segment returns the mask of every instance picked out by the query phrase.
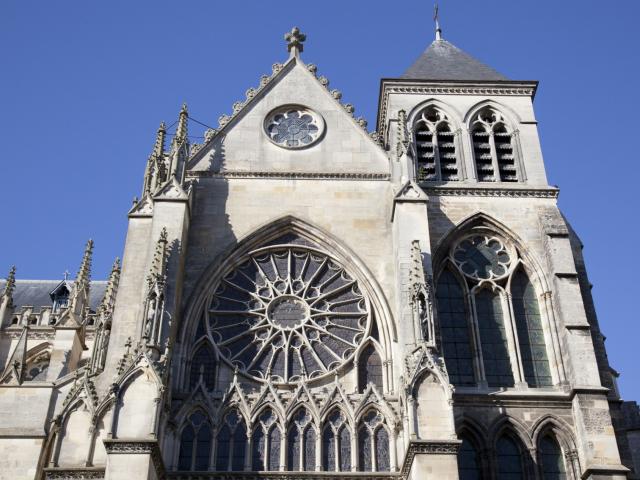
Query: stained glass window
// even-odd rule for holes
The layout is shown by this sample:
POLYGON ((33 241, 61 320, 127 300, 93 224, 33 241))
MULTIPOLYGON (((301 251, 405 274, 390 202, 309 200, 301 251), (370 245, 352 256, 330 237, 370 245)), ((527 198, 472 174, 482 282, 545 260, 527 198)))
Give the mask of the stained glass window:
POLYGON ((481 480, 482 476, 481 475, 478 453, 475 447, 466 437, 462 437, 462 443, 458 455, 458 464, 459 480, 481 480))
POLYGON ((389 445, 389 437, 384 425, 384 417, 378 412, 374 410, 370 410, 362 417, 358 431, 358 471, 390 471, 389 445))
POLYGON ((305 431, 304 436, 304 448, 303 452, 304 456, 303 463, 305 471, 315 471, 316 467, 316 432, 312 426, 308 426, 305 431))
POLYGON ((287 454, 287 466, 290 471, 300 471, 300 462, 302 446, 302 441, 301 434, 298 427, 295 425, 289 429, 288 439, 287 454))
POLYGON ((211 428, 204 415, 200 412, 196 412, 189 417, 189 424, 183 429, 181 437, 178 466, 180 470, 192 471, 190 470, 204 471, 209 470, 210 454, 212 443, 212 433, 211 428))
POLYGON ((211 348, 207 345, 201 345, 192 358, 190 374, 190 387, 194 388, 198 382, 201 374, 207 389, 212 389, 214 386, 215 372, 215 365, 214 354, 211 348))
POLYGON ((539 449, 542 466, 543 476, 543 480, 566 480, 567 476, 562 451, 556 440, 550 435, 546 435, 540 440, 539 449))
POLYGON ((368 384, 371 383, 376 386, 380 391, 383 388, 382 363, 380 358, 373 345, 369 344, 363 350, 358 361, 358 389, 360 393, 364 392, 368 384))
POLYGON ((280 468, 280 457, 281 435, 279 428, 277 426, 273 426, 269 434, 269 448, 268 457, 269 461, 268 470, 271 471, 278 471, 280 468))
POLYGON ((326 426, 323 432, 322 444, 322 466, 324 471, 336 471, 336 437, 334 432, 330 426, 326 426))
POLYGON ((277 110, 268 117, 265 122, 265 128, 268 135, 271 140, 278 145, 290 148, 300 148, 310 145, 316 141, 322 133, 323 123, 319 116, 309 110, 302 107, 290 107, 277 110))
POLYGON ((532 387, 551 386, 552 382, 539 306, 534 288, 527 275, 521 268, 513 276, 511 290, 516 327, 526 382, 532 387))
POLYGON ((487 289, 483 289, 476 294, 475 301, 485 374, 488 385, 494 387, 510 387, 514 385, 514 379, 511 366, 506 334, 504 314, 500 295, 487 289))
POLYGON ((218 432, 216 439, 217 439, 216 459, 216 471, 228 471, 230 450, 231 436, 229 427, 227 425, 223 425, 221 429, 218 432))
POLYGON ((265 470, 265 451, 266 441, 265 437, 264 432, 261 426, 258 426, 254 431, 252 438, 252 470, 257 471, 261 471, 265 470))
POLYGON ((387 430, 381 426, 376 430, 375 434, 376 470, 382 472, 386 472, 390 471, 390 449, 389 436, 387 430))
POLYGON ((247 443, 246 430, 243 421, 237 425, 233 435, 232 469, 234 471, 240 471, 244 470, 245 455, 247 443))
POLYGON ((448 270, 444 270, 440 276, 436 291, 437 307, 441 333, 443 354, 450 380, 455 385, 471 385, 475 384, 473 365, 473 358, 467 313, 465 303, 464 293, 460 284, 454 275, 448 270))
POLYGON ((514 439, 509 436, 502 436, 498 441, 496 447, 498 470, 498 478, 501 480, 521 480, 525 478, 524 476, 521 452, 514 439))
POLYGON ((511 257, 507 248, 501 240, 493 236, 479 235, 467 238, 460 242, 455 248, 452 255, 453 261, 464 274, 473 279, 490 279, 503 277, 508 271, 511 261, 511 257))
POLYGON ((244 470, 244 466, 246 446, 247 441, 244 420, 236 410, 232 410, 225 415, 216 437, 217 444, 216 451, 216 471, 240 471, 244 470))
POLYGON ((372 434, 366 426, 362 426, 358 431, 358 469, 361 471, 373 471, 372 448, 373 443, 372 438, 372 434))
POLYGON ((333 410, 328 417, 323 431, 322 442, 322 468, 326 471, 351 471, 351 435, 346 425, 346 417, 338 410, 333 410))
POLYGON ((351 471, 351 436, 349 431, 345 425, 339 430, 339 445, 338 452, 339 450, 340 471, 351 471))

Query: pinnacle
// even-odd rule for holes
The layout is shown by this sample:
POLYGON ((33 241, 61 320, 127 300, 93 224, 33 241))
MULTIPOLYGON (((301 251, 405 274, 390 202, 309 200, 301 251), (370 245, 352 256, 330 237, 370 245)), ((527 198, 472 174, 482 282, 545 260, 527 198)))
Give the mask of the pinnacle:
POLYGON ((288 52, 290 52, 291 56, 296 56, 303 51, 304 44, 302 43, 306 41, 306 35, 302 33, 298 27, 293 27, 291 31, 285 34, 284 38, 287 43, 288 52))

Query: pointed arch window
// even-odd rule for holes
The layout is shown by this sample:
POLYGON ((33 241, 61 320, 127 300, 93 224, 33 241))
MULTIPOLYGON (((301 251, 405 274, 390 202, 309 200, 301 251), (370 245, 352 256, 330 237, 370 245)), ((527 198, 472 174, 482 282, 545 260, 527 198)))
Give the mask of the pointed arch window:
POLYGON ((442 351, 451 382, 456 385, 471 385, 479 383, 498 388, 526 384, 533 388, 553 386, 554 381, 547 350, 549 332, 541 313, 535 288, 525 269, 525 264, 517 248, 503 238, 489 231, 483 231, 464 236, 451 248, 444 268, 437 281, 436 296, 442 351))
POLYGON ((478 181, 485 182, 515 182, 519 181, 514 134, 507 126, 507 123, 502 113, 492 107, 485 107, 474 116, 471 122, 471 133, 478 181))
POLYGON ((204 414, 200 412, 196 412, 189 417, 188 423, 183 429, 181 437, 178 466, 179 470, 188 471, 209 471, 210 455, 212 444, 212 429, 204 414))
POLYGON ((359 358, 358 365, 358 391, 362 394, 370 383, 374 385, 382 392, 383 386, 382 362, 374 346, 370 342, 363 350, 359 358))
POLYGON ((217 441, 216 456, 216 471, 240 471, 244 470, 245 456, 247 440, 246 429, 244 421, 241 415, 234 409, 226 414, 216 436, 217 441))
POLYGON ((207 344, 202 344, 196 351, 192 357, 189 380, 189 385, 191 389, 195 388, 202 376, 203 383, 208 390, 213 389, 214 385, 216 364, 213 349, 207 344))
POLYGON ((287 468, 291 471, 314 471, 316 466, 315 455, 316 434, 313 426, 312 417, 306 409, 302 408, 296 412, 289 427, 287 451, 287 468))
POLYGON ((543 480, 566 480, 567 476, 566 469, 561 448, 556 440, 551 434, 547 434, 540 440, 538 448, 543 480))
POLYGON ((436 298, 442 345, 442 350, 450 380, 455 385, 472 385, 476 382, 474 378, 473 357, 467 312, 463 287, 453 273, 447 268, 441 274, 438 281, 436 292, 436 298))
POLYGON ((474 444, 465 436, 461 437, 462 443, 458 455, 458 466, 459 480, 481 480, 482 478, 478 451, 474 444))
POLYGON ((452 128, 450 119, 443 111, 432 105, 424 109, 418 116, 414 124, 417 177, 419 181, 457 181, 461 179, 460 170, 458 163, 458 149, 456 143, 456 135, 452 128))
POLYGON ((390 471, 389 436, 384 424, 384 418, 377 410, 370 410, 361 419, 358 430, 358 471, 390 471))
POLYGON ((499 480, 522 480, 525 478, 524 473, 524 468, 522 458, 522 452, 514 438, 510 435, 503 435, 498 441, 496 445, 497 464, 498 476, 499 480))
POLYGON ((252 470, 257 471, 276 471, 280 470, 281 431, 277 423, 277 418, 274 412, 270 409, 266 409, 260 416, 253 432, 252 441, 252 470))
POLYGON ((553 384, 548 360, 540 311, 534 288, 524 269, 519 268, 513 276, 511 290, 515 319, 525 379, 529 386, 536 387, 549 386, 553 384))
POLYGON ((322 466, 324 471, 351 471, 351 434, 348 428, 346 418, 342 412, 336 409, 331 412, 327 418, 323 431, 322 438, 322 466))

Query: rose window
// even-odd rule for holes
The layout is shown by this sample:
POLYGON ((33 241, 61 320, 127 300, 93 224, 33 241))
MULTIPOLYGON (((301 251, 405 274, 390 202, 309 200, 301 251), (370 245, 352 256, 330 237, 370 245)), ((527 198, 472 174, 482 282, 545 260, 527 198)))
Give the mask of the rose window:
POLYGON ((324 125, 322 119, 315 113, 303 107, 295 106, 288 106, 290 107, 281 108, 270 114, 265 121, 265 129, 269 139, 277 145, 289 148, 302 148, 310 145, 320 138, 324 125))
POLYGON ((511 263, 511 259, 514 255, 507 248, 501 240, 493 236, 478 235, 464 239, 460 242, 453 251, 452 256, 454 262, 466 276, 476 279, 492 279, 499 278, 507 274, 511 263))
POLYGON ((208 322, 210 332, 223 358, 246 374, 261 380, 269 379, 276 382, 294 382, 307 378, 316 378, 332 371, 349 360, 369 329, 370 307, 356 280, 332 258, 311 247, 299 245, 263 247, 246 255, 235 268, 224 275, 215 288, 209 305, 208 322))

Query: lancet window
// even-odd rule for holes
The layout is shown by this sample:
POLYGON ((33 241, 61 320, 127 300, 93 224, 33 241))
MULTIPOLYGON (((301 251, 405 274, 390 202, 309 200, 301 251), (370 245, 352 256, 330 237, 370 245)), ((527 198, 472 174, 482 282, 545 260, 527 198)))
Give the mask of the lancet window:
POLYGON ((370 410, 361 419, 358 430, 358 471, 390 471, 389 441, 389 435, 384 425, 384 418, 377 410, 370 410))
POLYGON ((179 470, 200 471, 204 471, 209 470, 210 456, 212 445, 212 429, 204 414, 200 412, 196 412, 190 416, 187 424, 183 429, 181 435, 179 458, 179 470))
POLYGON ((313 425, 312 417, 306 409, 302 408, 296 412, 292 419, 288 433, 287 464, 288 470, 293 471, 315 471, 316 467, 316 432, 313 425))
POLYGON ((231 410, 224 417, 216 437, 217 441, 216 456, 216 471, 240 471, 244 470, 246 446, 247 446, 247 437, 245 424, 241 415, 235 410, 231 410))
POLYGON ((381 359, 373 345, 370 342, 363 350, 359 358, 358 365, 358 392, 363 393, 369 384, 374 384, 381 392, 383 388, 383 383, 382 364, 381 359))
POLYGON ((351 471, 351 434, 345 416, 341 411, 336 409, 331 412, 327 418, 323 431, 322 442, 322 466, 324 471, 351 471))
POLYGON ((466 436, 461 437, 462 443, 458 455, 458 466, 459 480, 481 480, 482 478, 478 451, 476 447, 466 436))
POLYGON ((539 442, 538 449, 541 469, 543 480, 566 480, 567 476, 566 469, 561 448, 555 438, 550 434, 545 434, 539 442))
POLYGON ((271 409, 267 409, 259 416, 257 424, 254 428, 252 440, 252 470, 257 471, 276 471, 280 470, 281 442, 281 431, 278 425, 277 417, 271 409))
POLYGON ((527 383, 529 387, 540 387, 551 386, 553 382, 547 352, 547 337, 536 291, 517 249, 503 238, 489 231, 465 236, 452 247, 438 280, 436 294, 442 351, 452 383, 459 385, 485 384, 490 387, 512 387, 517 383, 527 383))
POLYGON ((214 387, 215 373, 215 362, 213 349, 206 343, 198 347, 192 358, 190 371, 189 384, 192 389, 198 384, 201 378, 206 389, 210 390, 214 387))
POLYGON ((523 456, 516 440, 510 435, 506 434, 498 439, 496 446, 496 453, 498 478, 502 480, 521 480, 525 478, 524 473, 523 456))
POLYGON ((456 134, 447 115, 441 110, 433 106, 429 106, 420 113, 414 125, 417 177, 419 181, 456 181, 461 179, 460 170, 458 163, 458 149, 456 143, 456 134))
POLYGON ((507 123, 502 113, 491 107, 485 107, 475 115, 470 126, 478 181, 483 182, 515 182, 519 181, 514 134, 507 126, 507 123))

